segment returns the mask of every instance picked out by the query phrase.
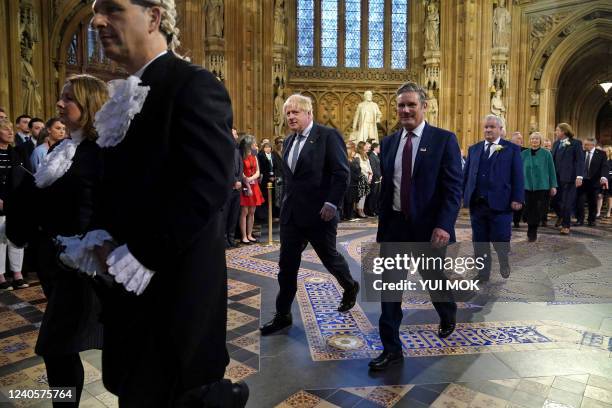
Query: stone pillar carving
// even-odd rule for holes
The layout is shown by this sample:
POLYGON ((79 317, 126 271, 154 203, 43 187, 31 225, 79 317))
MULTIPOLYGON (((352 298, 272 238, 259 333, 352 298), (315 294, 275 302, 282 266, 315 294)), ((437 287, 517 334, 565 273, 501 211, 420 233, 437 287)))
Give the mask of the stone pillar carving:
POLYGON ((218 77, 221 81, 225 81, 226 77, 225 45, 224 34, 224 5, 223 0, 206 0, 204 7, 206 25, 205 34, 205 57, 204 67, 218 77))
POLYGON ((428 105, 426 117, 427 122, 433 125, 437 125, 439 112, 438 107, 438 102, 440 86, 440 66, 441 62, 440 41, 440 12, 438 0, 427 0, 424 2, 425 8, 425 41, 424 62, 424 78, 423 83, 427 90, 428 96, 427 101, 428 105))
POLYGON ((285 7, 285 0, 276 0, 274 8, 274 44, 284 46, 286 43, 286 31, 287 25, 285 7))
POLYGON ((20 9, 19 31, 20 37, 21 71, 22 93, 22 111, 31 115, 38 115, 42 113, 42 100, 39 91, 39 84, 33 66, 33 50, 35 43, 39 42, 38 30, 39 26, 32 4, 28 2, 22 2, 20 9))
POLYGON ((510 47, 511 17, 510 13, 506 7, 506 0, 498 0, 497 7, 494 8, 492 22, 492 54, 491 67, 489 73, 490 112, 505 119, 507 115, 507 104, 505 99, 508 93, 509 71, 508 63, 510 47))
POLYGON ((505 6, 505 0, 498 0, 498 6, 494 9, 493 16, 493 27, 492 44, 494 49, 509 50, 510 44, 511 14, 505 6))
MULTIPOLYGON (((285 97, 284 93, 288 78, 288 48, 284 45, 278 44, 277 32, 275 27, 274 37, 273 58, 272 81, 274 90, 273 91, 274 98, 273 101, 273 111, 274 137, 280 137, 285 135, 284 130, 285 122, 282 107, 285 97)), ((284 3, 284 0, 277 0, 275 7, 275 24, 276 22, 276 7, 278 7, 278 3, 284 3)))
POLYGON ((440 16, 438 0, 426 0, 425 3, 426 10, 425 23, 425 49, 429 51, 436 51, 440 49, 440 16))

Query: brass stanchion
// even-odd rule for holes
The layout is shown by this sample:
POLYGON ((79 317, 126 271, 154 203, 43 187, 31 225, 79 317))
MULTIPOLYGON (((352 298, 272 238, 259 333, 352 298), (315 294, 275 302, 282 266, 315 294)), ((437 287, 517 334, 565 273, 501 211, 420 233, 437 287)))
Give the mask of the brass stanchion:
POLYGON ((274 246, 272 227, 273 229, 273 212, 272 205, 273 207, 272 196, 273 185, 272 181, 267 183, 268 197, 268 243, 264 246, 274 246))

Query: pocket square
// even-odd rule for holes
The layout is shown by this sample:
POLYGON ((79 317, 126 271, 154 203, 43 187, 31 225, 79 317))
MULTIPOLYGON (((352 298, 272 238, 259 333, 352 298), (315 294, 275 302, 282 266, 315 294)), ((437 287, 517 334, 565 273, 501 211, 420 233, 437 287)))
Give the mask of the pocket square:
POLYGON ((419 149, 421 152, 426 152, 427 150, 427 148, 423 148, 423 147, 419 149))

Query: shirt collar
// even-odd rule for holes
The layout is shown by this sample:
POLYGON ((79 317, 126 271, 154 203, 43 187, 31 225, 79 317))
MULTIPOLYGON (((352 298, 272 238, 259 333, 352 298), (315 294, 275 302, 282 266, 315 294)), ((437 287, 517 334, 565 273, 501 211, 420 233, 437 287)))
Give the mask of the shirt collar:
POLYGON ((588 151, 588 152, 592 154, 593 154, 596 149, 595 147, 591 149, 588 151))
POLYGON ((309 125, 305 128, 303 132, 300 133, 304 136, 305 136, 305 139, 307 139, 313 127, 314 123, 314 121, 311 121, 309 125))
POLYGON ((169 51, 165 50, 163 51, 148 62, 140 69, 133 74, 133 76, 135 76, 139 78, 141 78, 144 72, 149 65, 154 61, 160 57, 166 54, 169 51))
MULTIPOLYGON (((499 137, 494 141, 490 143, 493 145, 501 144, 500 143, 501 137, 499 137)), ((485 140, 485 147, 487 142, 488 144, 489 142, 485 140)))
MULTIPOLYGON (((425 121, 422 121, 416 128, 411 131, 416 137, 421 137, 426 123, 425 121)), ((402 134, 402 138, 408 135, 408 130, 404 128, 402 134)))

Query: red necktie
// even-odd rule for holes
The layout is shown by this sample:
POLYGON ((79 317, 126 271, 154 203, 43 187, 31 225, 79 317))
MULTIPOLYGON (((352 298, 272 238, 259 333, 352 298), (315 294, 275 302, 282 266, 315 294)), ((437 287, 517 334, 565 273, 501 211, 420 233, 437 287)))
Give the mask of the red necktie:
POLYGON ((412 139, 413 133, 408 131, 406 142, 403 149, 402 158, 402 170, 400 196, 401 210, 407 218, 410 216, 410 190, 411 186, 412 164, 412 139))

